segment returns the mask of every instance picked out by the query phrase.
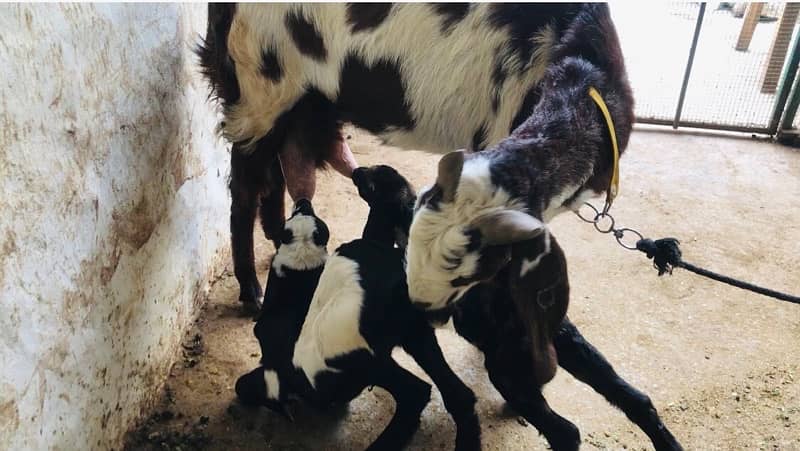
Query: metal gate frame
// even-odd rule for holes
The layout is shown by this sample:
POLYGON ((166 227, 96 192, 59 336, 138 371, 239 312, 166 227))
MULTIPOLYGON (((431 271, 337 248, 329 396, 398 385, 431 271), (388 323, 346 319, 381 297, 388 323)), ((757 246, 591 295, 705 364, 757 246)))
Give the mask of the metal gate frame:
POLYGON ((794 136, 800 136, 796 131, 791 133, 792 123, 800 105, 800 78, 796 77, 800 60, 800 31, 796 34, 791 46, 791 53, 784 68, 777 91, 776 101, 773 107, 771 118, 767 127, 728 125, 711 122, 691 121, 682 120, 681 116, 696 50, 706 10, 706 2, 701 2, 696 22, 692 41, 685 69, 679 99, 673 120, 652 118, 636 118, 637 123, 672 126, 673 130, 682 127, 754 133, 770 135, 790 133, 794 136), (791 102, 789 100, 791 91, 791 102))

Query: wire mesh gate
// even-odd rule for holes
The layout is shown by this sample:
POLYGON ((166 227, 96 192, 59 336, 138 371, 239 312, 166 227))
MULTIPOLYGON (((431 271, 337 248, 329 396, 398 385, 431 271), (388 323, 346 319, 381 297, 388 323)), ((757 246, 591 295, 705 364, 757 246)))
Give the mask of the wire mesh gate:
MULTIPOLYGON (((637 122, 684 127, 692 127, 773 134, 778 131, 800 61, 800 34, 796 25, 800 4, 768 3, 732 4, 638 2, 612 5, 612 12, 618 31, 636 101, 637 122)), ((784 127, 791 127, 795 117, 793 113, 790 119, 784 118, 784 127)))

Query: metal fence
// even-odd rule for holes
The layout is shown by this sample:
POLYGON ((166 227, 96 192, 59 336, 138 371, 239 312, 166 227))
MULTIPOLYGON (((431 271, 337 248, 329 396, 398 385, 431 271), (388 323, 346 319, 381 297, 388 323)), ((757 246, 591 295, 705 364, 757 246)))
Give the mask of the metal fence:
POLYGON ((611 4, 612 13, 618 30, 636 100, 636 115, 639 122, 685 127, 695 127, 776 134, 795 78, 800 57, 797 20, 800 4, 770 3, 747 4, 638 2, 611 4))

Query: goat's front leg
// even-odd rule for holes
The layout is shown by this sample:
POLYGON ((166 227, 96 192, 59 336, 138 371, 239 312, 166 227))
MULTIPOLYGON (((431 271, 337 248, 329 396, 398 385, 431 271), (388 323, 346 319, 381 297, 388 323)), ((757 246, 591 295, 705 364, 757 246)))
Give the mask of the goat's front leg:
POLYGON ((519 346, 499 351, 503 353, 486 353, 485 363, 490 380, 512 409, 522 416, 535 427, 546 439, 554 451, 572 450, 578 450, 580 442, 580 433, 575 425, 552 410, 543 396, 540 386, 536 385, 533 365, 530 351, 523 346, 519 346))
POLYGON ((455 450, 460 451, 481 450, 481 433, 479 420, 474 408, 476 401, 473 391, 454 373, 446 361, 437 340, 433 329, 426 325, 411 332, 403 347, 429 376, 441 393, 446 408, 453 418, 456 424, 457 432, 455 450))
POLYGON ((587 384, 626 414, 629 419, 640 427, 650 438, 656 450, 682 450, 681 446, 661 420, 649 397, 632 386, 619 376, 601 353, 584 338, 573 323, 565 319, 557 333, 554 342, 559 365, 579 380, 587 384))
POLYGON ((405 447, 411 439, 419 426, 421 414, 430 399, 431 386, 427 383, 401 367, 393 359, 389 358, 384 360, 375 360, 376 364, 370 373, 372 379, 371 383, 387 390, 395 400, 396 406, 394 415, 389 423, 380 435, 367 449, 373 451, 399 450, 405 447))

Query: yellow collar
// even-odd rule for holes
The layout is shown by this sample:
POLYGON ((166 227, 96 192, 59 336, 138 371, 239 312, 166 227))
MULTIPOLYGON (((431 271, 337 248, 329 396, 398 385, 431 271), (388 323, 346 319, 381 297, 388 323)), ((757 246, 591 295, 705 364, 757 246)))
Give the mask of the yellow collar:
POLYGON ((614 124, 607 106, 599 92, 594 87, 590 87, 588 93, 603 113, 610 134, 613 153, 613 171, 609 186, 607 190, 605 206, 602 213, 607 213, 619 191, 619 160, 620 156, 614 124))

